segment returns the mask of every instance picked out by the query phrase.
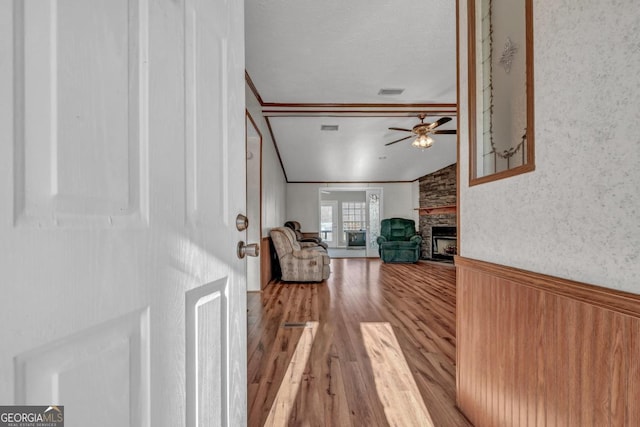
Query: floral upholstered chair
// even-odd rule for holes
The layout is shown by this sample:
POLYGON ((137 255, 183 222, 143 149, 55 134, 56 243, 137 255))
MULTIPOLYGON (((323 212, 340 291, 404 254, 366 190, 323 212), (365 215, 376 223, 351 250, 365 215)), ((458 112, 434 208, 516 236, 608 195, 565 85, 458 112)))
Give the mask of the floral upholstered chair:
POLYGON ((317 245, 305 247, 302 247, 297 240, 294 231, 287 227, 276 227, 269 232, 277 253, 282 275, 281 279, 284 281, 303 282, 320 282, 328 278, 330 274, 330 257, 325 249, 317 245))

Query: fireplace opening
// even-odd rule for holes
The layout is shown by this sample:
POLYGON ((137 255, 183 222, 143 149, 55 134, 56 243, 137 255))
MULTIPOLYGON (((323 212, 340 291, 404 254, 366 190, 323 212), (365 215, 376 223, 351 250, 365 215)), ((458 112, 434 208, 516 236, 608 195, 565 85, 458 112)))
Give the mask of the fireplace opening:
POLYGON ((454 226, 433 226, 431 229, 432 242, 431 243, 431 258, 437 260, 448 260, 452 261, 455 254, 457 254, 457 228, 454 226))

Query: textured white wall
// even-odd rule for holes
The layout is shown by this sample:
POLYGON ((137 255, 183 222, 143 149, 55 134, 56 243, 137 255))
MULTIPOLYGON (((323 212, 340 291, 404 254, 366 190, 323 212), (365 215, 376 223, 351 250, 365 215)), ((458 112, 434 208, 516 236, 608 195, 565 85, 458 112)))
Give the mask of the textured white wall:
MULTIPOLYGON (((300 221, 303 231, 312 232, 317 232, 319 227, 319 189, 327 187, 325 184, 288 183, 287 188, 287 219, 300 221)), ((371 187, 383 189, 383 218, 395 217, 414 218, 415 213, 413 204, 412 183, 372 183, 370 184, 329 184, 329 187, 344 188, 360 188, 371 187)))
POLYGON ((530 173, 469 188, 468 183, 466 39, 466 0, 461 0, 460 50, 461 94, 461 255, 611 288, 640 293, 640 67, 640 8, 635 0, 572 0, 566 1, 534 0, 535 126, 536 171, 530 173))
MULTIPOLYGON (((419 205, 414 205, 413 192, 413 187, 412 183, 388 183, 379 185, 383 188, 383 214, 382 219, 395 217, 406 218, 415 220, 417 211, 413 209, 419 207, 419 205)), ((376 186, 376 184, 371 184, 371 186, 376 186)))
POLYGON ((247 85, 245 89, 246 93, 246 107, 252 117, 256 123, 262 136, 263 143, 262 154, 262 179, 263 183, 262 200, 262 237, 268 236, 269 230, 274 227, 281 226, 285 222, 286 199, 286 183, 278 157, 266 123, 261 112, 261 106, 251 90, 247 85))

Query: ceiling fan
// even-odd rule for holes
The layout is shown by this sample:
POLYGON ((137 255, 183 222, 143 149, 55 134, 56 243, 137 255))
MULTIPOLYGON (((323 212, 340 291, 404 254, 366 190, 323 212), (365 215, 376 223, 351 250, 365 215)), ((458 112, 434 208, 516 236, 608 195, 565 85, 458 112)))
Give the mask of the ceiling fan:
POLYGON ((413 135, 408 136, 385 144, 385 146, 388 146, 416 136, 415 140, 412 142, 412 146, 420 148, 429 148, 433 143, 433 139, 429 136, 432 134, 456 134, 456 130, 434 130, 438 127, 452 120, 450 117, 444 117, 432 123, 423 123, 426 115, 423 113, 419 115, 420 123, 416 125, 411 129, 392 127, 387 128, 390 130, 396 130, 406 132, 411 132, 413 135))

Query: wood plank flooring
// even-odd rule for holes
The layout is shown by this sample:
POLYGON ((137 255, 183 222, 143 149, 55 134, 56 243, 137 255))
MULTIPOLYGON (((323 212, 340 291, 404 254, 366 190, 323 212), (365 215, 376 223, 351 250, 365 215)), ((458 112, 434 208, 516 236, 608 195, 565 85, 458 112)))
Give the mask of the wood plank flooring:
POLYGON ((271 284, 261 293, 251 293, 248 297, 248 397, 250 426, 460 426, 471 425, 455 406, 455 271, 452 265, 421 262, 417 264, 384 264, 378 259, 333 259, 331 279, 321 284, 271 284))

